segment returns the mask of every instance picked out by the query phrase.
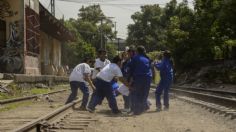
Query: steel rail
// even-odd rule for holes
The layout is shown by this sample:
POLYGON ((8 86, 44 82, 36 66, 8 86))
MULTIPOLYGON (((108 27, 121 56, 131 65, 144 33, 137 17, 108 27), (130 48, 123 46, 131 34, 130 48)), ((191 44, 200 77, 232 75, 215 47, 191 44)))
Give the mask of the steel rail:
POLYGON ((211 92, 217 94, 228 95, 234 97, 236 97, 236 92, 223 91, 221 90, 207 89, 200 88, 190 87, 177 86, 173 86, 174 88, 179 89, 189 90, 199 92, 197 91, 207 92, 211 92))
POLYGON ((185 90, 176 89, 172 88, 171 91, 179 95, 187 96, 190 97, 204 101, 217 104, 228 107, 235 109, 236 109, 236 100, 234 99, 224 97, 213 95, 211 95, 203 93, 196 92, 185 90))
POLYGON ((82 99, 77 99, 79 100, 76 100, 68 104, 61 107, 46 115, 39 118, 28 123, 13 130, 12 132, 24 132, 29 131, 35 128, 37 129, 38 132, 39 130, 39 128, 37 128, 41 126, 39 124, 46 121, 51 119, 56 116, 70 108, 76 104, 82 101, 80 100, 82 99))
POLYGON ((62 92, 69 90, 68 89, 64 89, 56 91, 43 94, 31 95, 32 96, 22 97, 10 99, 0 100, 0 105, 8 104, 22 101, 33 99, 38 97, 41 96, 49 95, 62 92))

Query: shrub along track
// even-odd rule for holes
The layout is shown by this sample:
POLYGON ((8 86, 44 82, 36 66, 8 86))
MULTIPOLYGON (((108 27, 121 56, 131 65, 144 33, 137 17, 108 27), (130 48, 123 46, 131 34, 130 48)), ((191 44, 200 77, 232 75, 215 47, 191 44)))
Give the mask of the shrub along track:
POLYGON ((68 88, 66 89, 60 90, 52 92, 45 94, 36 95, 25 97, 12 99, 4 100, 0 101, 0 110, 3 110, 1 111, 0 112, 0 132, 4 132, 13 130, 14 129, 19 126, 23 125, 32 121, 43 115, 52 111, 63 105, 69 93, 68 88), (7 108, 10 107, 10 109, 4 109, 7 108))

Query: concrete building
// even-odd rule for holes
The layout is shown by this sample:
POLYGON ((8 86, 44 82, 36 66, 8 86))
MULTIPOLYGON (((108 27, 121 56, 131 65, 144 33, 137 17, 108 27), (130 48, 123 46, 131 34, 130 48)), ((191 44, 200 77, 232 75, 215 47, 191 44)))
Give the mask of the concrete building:
POLYGON ((25 74, 36 75, 65 75, 64 69, 61 63, 61 46, 64 42, 69 41, 73 41, 74 38, 72 33, 68 31, 60 21, 58 20, 48 11, 40 4, 39 0, 1 0, 0 3, 0 72, 9 73, 25 74))

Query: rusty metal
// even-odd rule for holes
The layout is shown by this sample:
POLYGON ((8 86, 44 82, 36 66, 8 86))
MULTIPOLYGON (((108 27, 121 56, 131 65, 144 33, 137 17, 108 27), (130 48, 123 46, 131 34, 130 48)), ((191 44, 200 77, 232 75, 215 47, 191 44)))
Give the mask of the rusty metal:
POLYGON ((178 86, 174 86, 174 88, 179 89, 180 89, 198 92, 210 93, 218 95, 225 97, 232 97, 232 98, 236 97, 236 92, 232 92, 220 90, 210 89, 201 88, 191 87, 178 86))
POLYGON ((202 93, 189 91, 185 90, 175 89, 171 89, 171 91, 179 95, 182 95, 194 98, 200 100, 216 104, 224 106, 229 107, 236 109, 236 100, 229 98, 213 95, 202 93))
POLYGON ((16 98, 12 99, 0 100, 0 105, 2 105, 12 103, 23 101, 38 98, 36 97, 42 96, 49 95, 62 92, 69 90, 67 89, 62 89, 64 90, 60 90, 48 93, 44 94, 33 95, 31 96, 16 98))
POLYGON ((37 119, 22 126, 13 130, 12 132, 23 132, 31 130, 35 128, 39 129, 37 128, 41 126, 38 126, 39 124, 48 120, 49 120, 54 117, 61 113, 70 108, 76 104, 82 101, 80 100, 75 100, 77 101, 73 101, 73 102, 63 106, 56 110, 44 116, 37 119))

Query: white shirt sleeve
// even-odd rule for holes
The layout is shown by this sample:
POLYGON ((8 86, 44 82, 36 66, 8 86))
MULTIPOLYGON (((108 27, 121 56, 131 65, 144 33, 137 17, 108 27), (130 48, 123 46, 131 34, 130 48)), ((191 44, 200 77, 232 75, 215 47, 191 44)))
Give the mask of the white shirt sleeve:
POLYGON ((84 70, 83 73, 86 73, 91 74, 91 69, 89 65, 85 64, 84 66, 84 70))
POLYGON ((114 73, 115 77, 123 77, 123 75, 120 68, 117 66, 114 68, 114 73))
POLYGON ((101 68, 102 67, 100 61, 101 60, 96 59, 94 67, 96 69, 97 68, 101 68))

